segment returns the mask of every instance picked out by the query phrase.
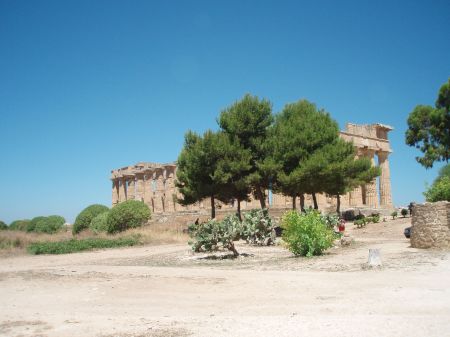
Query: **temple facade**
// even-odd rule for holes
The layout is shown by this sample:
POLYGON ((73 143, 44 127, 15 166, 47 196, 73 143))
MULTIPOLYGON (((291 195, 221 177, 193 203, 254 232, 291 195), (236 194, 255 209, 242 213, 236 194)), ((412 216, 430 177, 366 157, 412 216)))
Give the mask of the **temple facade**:
MULTIPOLYGON (((174 214, 185 211, 195 212, 210 209, 209 200, 202 201, 193 205, 183 206, 177 203, 177 199, 180 195, 175 186, 176 172, 177 168, 176 163, 161 164, 157 163, 138 163, 138 164, 117 169, 111 172, 112 188, 112 205, 128 200, 137 200, 144 201, 150 208, 154 214, 174 214)), ((393 129, 389 126, 380 124, 360 125, 348 123, 345 130, 340 132, 340 136, 345 140, 353 143, 357 150, 357 157, 365 156, 370 158, 374 166, 378 165, 381 169, 381 175, 370 183, 359 187, 341 197, 341 209, 350 208, 362 208, 393 209, 392 201, 389 162, 389 156, 392 152, 388 138, 388 132, 393 129)), ((266 193, 266 203, 270 209, 284 209, 292 207, 292 198, 279 194, 273 193, 269 189, 266 193)), ((335 209, 337 201, 335 197, 322 194, 317 196, 319 208, 323 210, 331 210, 335 209)), ((260 207, 259 200, 253 200, 241 203, 242 210, 260 207)), ((217 202, 217 209, 233 210, 237 205, 217 202)), ((312 205, 312 197, 306 194, 305 199, 306 206, 312 205)))

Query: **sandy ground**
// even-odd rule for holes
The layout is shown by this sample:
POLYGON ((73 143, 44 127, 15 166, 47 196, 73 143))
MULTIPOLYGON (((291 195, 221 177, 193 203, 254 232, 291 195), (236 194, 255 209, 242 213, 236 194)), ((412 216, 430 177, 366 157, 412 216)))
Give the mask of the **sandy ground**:
POLYGON ((244 255, 236 259, 223 258, 223 253, 210 257, 200 254, 193 255, 187 245, 173 245, 151 246, 54 256, 19 256, 0 259, 0 336, 97 336, 101 337, 124 336, 389 336, 450 336, 450 252, 412 249, 401 233, 408 223, 409 219, 400 219, 393 222, 371 224, 365 229, 348 229, 356 241, 351 247, 333 248, 324 256, 309 259, 292 257, 282 246, 252 247, 242 243, 237 248, 244 255), (366 269, 369 248, 381 248, 383 267, 376 269, 366 269))

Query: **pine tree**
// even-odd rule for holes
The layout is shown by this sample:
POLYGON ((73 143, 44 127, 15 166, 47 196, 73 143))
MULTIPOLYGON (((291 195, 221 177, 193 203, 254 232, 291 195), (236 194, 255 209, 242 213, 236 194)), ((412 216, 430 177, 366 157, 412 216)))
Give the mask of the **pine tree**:
POLYGON ((293 198, 293 208, 295 208, 295 198, 300 195, 302 210, 304 206, 304 193, 312 194, 314 202, 314 207, 318 208, 317 201, 314 194, 322 192, 322 180, 310 168, 313 164, 307 160, 317 151, 326 145, 336 141, 339 136, 339 131, 337 123, 331 119, 328 113, 323 110, 318 110, 316 106, 306 100, 300 100, 298 102, 286 105, 280 114, 276 116, 275 123, 271 135, 270 140, 274 162, 280 166, 280 171, 276 180, 275 188, 284 194, 293 198))
POLYGON ((241 148, 247 151, 251 154, 250 163, 250 167, 244 179, 253 192, 259 200, 262 208, 266 208, 265 197, 265 190, 269 187, 273 173, 271 162, 267 160, 267 154, 266 141, 269 129, 273 121, 272 110, 272 106, 270 102, 264 99, 260 100, 258 97, 247 94, 241 100, 236 102, 229 107, 222 111, 218 119, 219 127, 229 136, 231 140, 236 141, 241 148))
POLYGON ((335 143, 329 144, 325 146, 312 158, 320 156, 322 163, 320 166, 321 170, 316 171, 322 183, 321 191, 330 195, 336 196, 337 200, 337 205, 336 212, 340 213, 340 196, 352 190, 358 186, 368 183, 380 175, 381 171, 379 167, 373 167, 370 159, 366 157, 356 159, 356 150, 352 144, 339 138, 335 143))
POLYGON ((183 198, 177 199, 181 205, 190 205, 199 202, 205 198, 210 198, 211 206, 211 218, 215 218, 215 201, 218 189, 217 182, 214 178, 214 174, 216 169, 216 163, 219 158, 219 154, 216 150, 218 141, 218 135, 209 130, 204 133, 203 137, 189 130, 185 136, 184 146, 177 160, 177 176, 176 185, 183 198))
POLYGON ((185 144, 178 158, 177 178, 176 185, 182 196, 178 201, 181 205, 189 205, 200 201, 206 198, 210 198, 211 208, 211 218, 215 218, 215 201, 218 200, 225 202, 229 202, 236 198, 239 206, 240 201, 248 200, 249 188, 245 180, 245 176, 250 168, 250 153, 239 146, 237 142, 232 142, 228 136, 222 132, 215 132, 208 130, 201 137, 190 130, 185 136, 185 144))
POLYGON ((416 106, 407 119, 408 126, 405 136, 406 145, 417 147, 424 155, 421 157, 416 157, 417 161, 426 168, 431 168, 435 162, 444 161, 448 163, 450 156, 450 78, 447 83, 443 84, 440 89, 437 100, 434 107, 427 105, 420 105, 416 106))

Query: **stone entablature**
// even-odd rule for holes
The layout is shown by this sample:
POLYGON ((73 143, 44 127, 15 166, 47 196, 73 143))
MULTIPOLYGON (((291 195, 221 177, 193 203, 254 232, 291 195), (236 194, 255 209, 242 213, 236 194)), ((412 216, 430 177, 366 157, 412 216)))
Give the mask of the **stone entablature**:
POLYGON ((444 201, 439 202, 420 204, 414 204, 412 211, 411 246, 415 248, 450 248, 450 202, 444 201))
MULTIPOLYGON (((210 209, 209 201, 204 201, 188 206, 181 206, 176 201, 180 196, 175 186, 176 172, 176 163, 161 164, 157 163, 138 163, 138 164, 117 169, 111 172, 112 188, 112 205, 131 199, 144 201, 149 206, 153 213, 168 214, 184 211, 197 211, 210 209)), ((341 138, 353 143, 357 149, 357 156, 366 156, 372 159, 372 165, 377 165, 376 156, 381 170, 378 191, 376 179, 371 183, 361 186, 341 197, 341 208, 361 207, 392 209, 392 203, 390 175, 388 156, 392 152, 387 135, 392 128, 382 124, 360 125, 348 123, 345 130, 340 133, 341 138)), ((271 208, 290 208, 292 204, 292 198, 267 191, 266 204, 271 208)), ((337 202, 335 197, 324 195, 316 195, 320 209, 330 209, 335 208, 337 202)), ((241 202, 242 210, 260 207, 259 201, 253 199, 248 202, 241 202)), ((218 202, 218 209, 231 210, 236 206, 232 204, 223 204, 218 202)), ((310 195, 305 195, 306 206, 312 205, 312 199, 310 195)))

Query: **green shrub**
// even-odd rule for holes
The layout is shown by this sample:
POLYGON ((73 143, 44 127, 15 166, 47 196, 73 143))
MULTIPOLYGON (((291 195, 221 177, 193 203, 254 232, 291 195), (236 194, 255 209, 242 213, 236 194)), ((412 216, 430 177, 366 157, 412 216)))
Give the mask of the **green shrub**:
POLYGON ((151 218, 151 213, 149 208, 144 202, 135 200, 129 200, 124 202, 120 203, 115 206, 108 212, 107 221, 108 229, 108 233, 114 233, 141 226, 147 222, 151 218))
POLYGON ((371 214, 372 220, 372 222, 377 223, 381 222, 380 221, 380 214, 378 213, 373 213, 371 214))
POLYGON ((44 216, 39 216, 32 218, 27 224, 26 231, 29 232, 34 232, 37 224, 39 222, 46 219, 46 217, 44 216))
POLYGON ((103 205, 95 204, 94 204, 87 207, 80 212, 76 218, 74 223, 72 229, 73 234, 76 234, 88 228, 93 218, 97 216, 99 214, 109 211, 109 208, 103 205))
POLYGON ((322 215, 322 220, 326 223, 329 228, 334 229, 334 227, 339 225, 340 221, 339 216, 336 214, 328 214, 326 215, 322 215))
POLYGON ((402 209, 401 211, 401 215, 402 215, 404 219, 408 213, 408 210, 406 209, 402 209))
POLYGON ((16 220, 11 223, 9 227, 10 230, 13 230, 26 231, 30 220, 26 219, 24 220, 16 220))
POLYGON ((355 216, 354 220, 360 220, 365 218, 365 215, 360 213, 359 214, 355 216))
POLYGON ((282 236, 287 245, 289 250, 294 254, 309 257, 315 255, 321 255, 324 251, 332 246, 334 238, 334 233, 326 224, 319 212, 312 210, 305 213, 300 213, 296 211, 289 211, 284 214, 282 220, 282 224, 283 232, 282 236))
POLYGON ((245 240, 249 243, 261 245, 266 245, 273 244, 275 240, 275 228, 276 226, 273 220, 269 217, 267 208, 263 210, 259 209, 254 209, 250 211, 243 214, 243 218, 241 234, 241 238, 245 240))
POLYGON ((213 219, 204 223, 196 224, 191 224, 189 227, 189 234, 192 240, 188 242, 191 246, 193 251, 198 252, 210 252, 218 250, 221 247, 229 250, 233 252, 234 256, 238 256, 239 254, 235 248, 233 240, 238 237, 241 230, 241 226, 239 221, 218 221, 213 219))
POLYGON ((95 233, 106 232, 107 232, 108 228, 107 220, 108 214, 110 212, 99 213, 96 217, 95 216, 92 220, 89 227, 90 230, 95 233))
POLYGON ((377 215, 371 215, 373 216, 368 216, 364 218, 358 220, 363 220, 366 224, 369 223, 378 223, 380 221, 380 217, 377 215))
POLYGON ((355 220, 354 223, 354 225, 358 226, 356 227, 359 228, 365 227, 366 223, 366 220, 364 219, 358 219, 360 220, 355 220))
POLYGON ((397 216, 398 215, 397 211, 393 211, 391 214, 393 221, 397 216))
POLYGON ((58 232, 63 226, 65 222, 65 221, 64 217, 56 215, 50 215, 52 216, 44 217, 37 222, 35 226, 34 231, 38 233, 43 233, 52 234, 58 232))
POLYGON ((6 230, 8 229, 8 225, 6 223, 2 221, 0 221, 0 230, 6 230))
POLYGON ((128 237, 124 237, 112 239, 99 238, 75 239, 67 240, 56 242, 36 242, 29 245, 27 249, 30 254, 38 255, 39 254, 64 254, 87 250, 107 248, 111 248, 137 245, 139 242, 139 236, 132 236, 128 237))
POLYGON ((426 201, 430 202, 445 201, 450 201, 450 176, 442 176, 433 183, 427 190, 424 194, 426 201))

